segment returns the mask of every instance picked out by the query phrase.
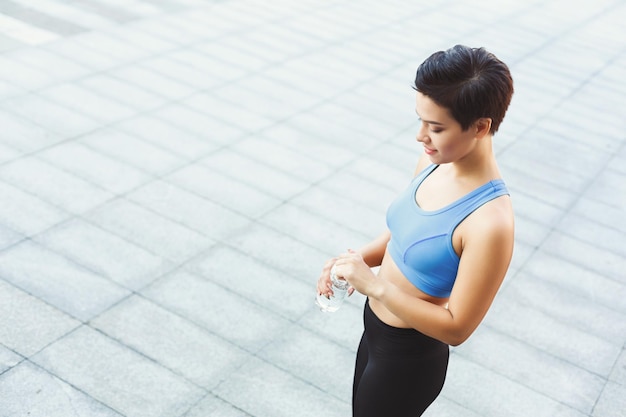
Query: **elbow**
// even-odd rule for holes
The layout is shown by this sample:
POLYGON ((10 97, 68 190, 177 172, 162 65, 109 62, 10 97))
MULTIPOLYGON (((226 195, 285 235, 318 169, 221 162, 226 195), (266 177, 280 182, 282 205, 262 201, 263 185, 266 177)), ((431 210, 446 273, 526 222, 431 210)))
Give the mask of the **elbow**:
POLYGON ((443 342, 451 346, 455 347, 460 345, 466 341, 471 335, 473 331, 468 331, 465 329, 454 330, 450 331, 443 342))
POLYGON ((451 338, 450 340, 446 342, 449 345, 455 347, 459 346, 467 340, 467 338, 451 338))

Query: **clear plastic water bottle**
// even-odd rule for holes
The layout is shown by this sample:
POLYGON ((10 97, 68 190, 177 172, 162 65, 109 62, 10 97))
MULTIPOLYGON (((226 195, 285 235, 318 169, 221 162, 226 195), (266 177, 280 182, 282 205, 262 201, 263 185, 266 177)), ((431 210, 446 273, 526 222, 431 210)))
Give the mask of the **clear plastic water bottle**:
POLYGON ((333 295, 328 298, 324 295, 317 295, 316 303, 322 312, 334 312, 338 310, 346 297, 349 286, 349 284, 346 280, 338 278, 335 272, 335 266, 333 266, 330 271, 330 275, 332 286, 333 295))

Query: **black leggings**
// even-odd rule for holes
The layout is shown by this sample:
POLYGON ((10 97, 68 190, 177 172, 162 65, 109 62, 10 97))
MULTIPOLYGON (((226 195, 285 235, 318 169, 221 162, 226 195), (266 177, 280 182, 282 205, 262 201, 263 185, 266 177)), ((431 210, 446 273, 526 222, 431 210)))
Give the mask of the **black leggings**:
POLYGON ((447 369, 449 354, 448 345, 425 335, 413 329, 397 328, 382 322, 372 311, 366 301, 364 312, 364 323, 365 329, 357 353, 353 390, 353 417, 419 417, 439 394, 443 386, 447 369))

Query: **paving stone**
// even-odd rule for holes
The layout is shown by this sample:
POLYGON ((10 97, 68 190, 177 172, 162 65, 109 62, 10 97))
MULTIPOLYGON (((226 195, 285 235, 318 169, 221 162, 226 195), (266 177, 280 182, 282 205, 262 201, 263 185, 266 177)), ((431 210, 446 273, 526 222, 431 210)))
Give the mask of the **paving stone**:
POLYGON ((168 23, 165 18, 161 17, 162 18, 157 18, 140 20, 127 23, 127 26, 134 32, 144 33, 166 41, 174 43, 178 47, 190 44, 197 40, 194 35, 186 31, 182 31, 168 23))
POLYGON ((67 83, 54 86, 41 91, 40 95, 48 99, 52 102, 60 104, 74 112, 85 115, 104 124, 109 124, 119 120, 128 118, 136 114, 134 109, 122 103, 111 100, 97 93, 92 92, 76 83, 67 83))
POLYGON ((498 303, 493 304, 489 313, 484 322, 495 329, 510 336, 527 343, 541 350, 547 351, 563 360, 576 365, 583 369, 607 378, 621 350, 621 346, 578 329, 547 314, 517 301, 513 292, 510 294, 501 294, 498 303), (516 320, 515 317, 523 317, 523 320, 516 320))
POLYGON ((246 73, 237 66, 213 58, 201 53, 195 51, 191 49, 184 49, 173 52, 169 55, 170 58, 189 67, 202 71, 205 75, 205 77, 212 77, 221 82, 234 80, 243 77, 246 73))
MULTIPOLYGON (((19 87, 8 81, 4 81, 0 80, 0 100, 4 100, 13 97, 24 95, 26 91, 23 88, 19 87)), ((0 52, 2 51, 2 47, 1 36, 0 37, 0 52)))
MULTIPOLYGON (((387 186, 376 183, 350 169, 343 171, 334 173, 330 176, 319 182, 319 188, 329 194, 352 201, 346 209, 357 210, 361 207, 367 208, 371 213, 375 212, 378 219, 374 222, 376 227, 380 227, 384 219, 388 207, 397 196, 399 191, 403 190, 408 184, 410 177, 405 178, 404 180, 396 184, 396 190, 389 189, 387 186)), ((332 209, 331 199, 327 202, 328 206, 326 210, 332 209)), ((353 226, 359 227, 357 222, 353 226)))
POLYGON ((237 66, 244 71, 255 72, 263 68, 267 65, 266 61, 259 57, 247 54, 235 48, 229 47, 222 41, 227 41, 227 38, 218 42, 211 40, 202 42, 194 46, 193 50, 224 62, 237 66))
MULTIPOLYGON (((300 207, 310 212, 318 215, 352 230, 356 233, 361 233, 374 237, 386 230, 385 214, 383 210, 375 210, 363 205, 359 204, 342 193, 327 191, 319 187, 315 187, 307 190, 291 199, 290 204, 300 207)), ((382 209, 383 205, 378 208, 382 209)))
MULTIPOLYGON (((372 150, 369 156, 362 156, 355 160, 345 167, 347 172, 354 174, 356 176, 350 180, 360 186, 360 180, 373 186, 379 185, 384 187, 389 188, 394 197, 406 187, 415 176, 418 154, 406 152, 406 150, 395 147, 385 143, 372 150)), ((374 195, 382 194, 379 204, 384 204, 391 200, 391 197, 387 197, 383 191, 375 187, 374 195)), ((351 198, 358 199, 358 191, 352 191, 351 198)), ((369 199, 373 199, 373 197, 362 197, 363 200, 369 199)), ((340 176, 343 172, 336 173, 340 176)), ((355 189, 360 190, 356 185, 355 189)), ((353 187, 345 187, 349 189, 353 187)))
POLYGON ((626 278, 623 273, 626 266, 626 257, 612 251, 602 250, 598 245, 581 238, 573 238, 562 233, 554 231, 550 234, 542 246, 542 248, 545 252, 557 255, 561 257, 614 280, 626 285, 626 278))
POLYGON ((255 135, 238 142, 232 147, 233 151, 243 154, 258 161, 269 165, 276 169, 287 173, 292 177, 314 183, 328 176, 332 171, 330 165, 322 161, 312 158, 308 155, 303 153, 297 152, 279 144, 274 143, 265 138, 255 135))
MULTIPOLYGON (((225 101, 228 107, 220 112, 220 117, 233 123, 239 120, 249 120, 251 116, 253 119, 262 118, 267 120, 260 121, 261 125, 266 124, 271 124, 271 121, 278 122, 285 120, 303 110, 303 103, 299 102, 296 103, 282 100, 274 94, 269 94, 258 93, 248 88, 249 81, 247 77, 244 79, 246 83, 238 80, 212 90, 209 97, 222 101, 225 101), (250 114, 242 118, 244 111, 250 114)), ((253 132, 255 129, 250 125, 248 131, 253 132)), ((196 96, 190 98, 190 100, 195 100, 196 96)), ((206 107, 210 110, 213 108, 208 106, 206 107)))
POLYGON ((114 201, 99 208, 85 217, 88 221, 133 243, 167 260, 178 263, 182 263, 215 244, 213 240, 181 224, 168 219, 129 201, 120 199, 114 201))
POLYGON ((101 75, 96 75, 80 80, 79 85, 94 92, 99 95, 122 105, 125 107, 129 107, 138 111, 146 111, 151 110, 165 104, 167 100, 161 96, 150 92, 144 89, 130 83, 108 75, 101 75))
POLYGON ((104 310, 126 296, 128 292, 119 286, 104 278, 78 266, 65 258, 30 241, 26 241, 0 254, 0 274, 8 281, 14 285, 42 299, 61 310, 81 320, 87 320, 104 310), (36 263, 31 261, 38 258, 36 263))
POLYGON ((236 126, 243 129, 248 132, 256 131, 270 126, 276 121, 255 113, 243 107, 218 98, 212 93, 197 94, 185 99, 182 103, 186 106, 200 113, 206 114, 232 126, 236 126))
POLYGON ((623 415, 623 411, 626 407, 626 402, 624 394, 626 391, 626 385, 615 383, 609 381, 606 386, 594 409, 592 416, 595 417, 619 417, 623 415))
POLYGON ((189 43, 195 43, 199 41, 209 39, 218 36, 220 32, 215 29, 220 26, 213 27, 209 24, 206 24, 206 20, 197 22, 189 19, 186 19, 184 15, 180 16, 175 14, 172 14, 165 17, 161 22, 170 25, 179 31, 181 38, 186 40, 189 43))
POLYGON ((332 143, 323 141, 318 138, 312 133, 305 130, 300 130, 293 126, 286 124, 278 124, 264 131, 263 135, 272 141, 278 144, 316 159, 329 165, 335 168, 339 168, 354 160, 356 156, 356 149, 352 150, 344 148, 332 143))
POLYGON ((214 416, 227 417, 249 417, 249 414, 212 395, 208 395, 182 417, 202 417, 216 415, 214 416))
POLYGON ((155 145, 167 151, 172 155, 181 156, 193 160, 198 159, 202 156, 216 149, 217 145, 210 143, 199 136, 176 127, 156 117, 145 116, 141 116, 123 122, 117 125, 116 128, 132 134, 138 138, 155 145))
POLYGON ((2 224, 0 224, 0 251, 18 242, 25 237, 21 234, 2 224))
POLYGON ((623 233, 626 233, 626 224, 622 223, 623 214, 623 210, 618 207, 614 207, 602 202, 583 197, 578 200, 571 210, 570 212, 583 216, 589 220, 592 220, 605 226, 610 227, 623 233))
POLYGON ((368 242, 372 238, 377 236, 380 232, 367 236, 363 233, 354 231, 346 226, 339 224, 307 210, 291 204, 286 203, 260 219, 261 223, 301 241, 306 242, 319 250, 335 254, 344 252, 349 248, 359 248, 368 242), (318 225, 314 228, 310 228, 311 224, 318 225))
MULTIPOLYGON (((15 187, 4 182, 0 182, 0 198, 3 203, 0 207, 0 224, 2 224, 4 229, 12 230, 26 236, 30 236, 38 233, 66 219, 69 215, 56 207, 30 194, 26 193, 15 187)), ((15 237, 8 236, 9 241, 14 241, 15 237)))
POLYGON ((34 89, 43 87, 50 84, 54 81, 52 75, 44 71, 10 58, 4 56, 0 56, 0 80, 14 84, 25 89, 34 89))
POLYGON ((165 177, 164 179, 182 188, 193 192, 214 202, 222 205, 236 212, 251 218, 258 218, 281 204, 281 200, 266 194, 250 186, 202 165, 191 165, 165 177))
POLYGON ((0 375, 6 371, 11 368, 12 368, 23 360, 23 357, 15 353, 4 346, 0 345, 0 375))
POLYGON ((297 415, 303 417, 324 415, 329 416, 345 416, 350 411, 349 398, 339 400, 286 372, 279 369, 272 365, 254 358, 252 358, 247 364, 234 373, 214 391, 218 395, 232 404, 250 414, 259 417, 276 417, 297 415))
POLYGON ((425 412, 422 416, 427 417, 478 417, 483 415, 476 413, 460 404, 456 403, 453 399, 448 399, 441 396, 436 399, 436 400, 425 412))
POLYGON ((232 151, 226 149, 211 154, 198 162, 226 175, 231 175, 239 181, 253 187, 262 192, 283 200, 288 200, 307 189, 310 184, 308 181, 297 179, 268 165, 263 161, 259 162, 232 151), (250 175, 251 170, 256 175, 250 175))
POLYGON ((6 36, 3 35, 5 34, 0 34, 0 52, 4 52, 13 50, 24 46, 24 43, 17 40, 12 37, 6 36))
POLYGON ((300 325, 327 340, 338 344, 351 351, 355 354, 363 332, 363 312, 364 298, 360 294, 355 293, 343 304, 339 310, 333 313, 327 313, 321 312, 315 304, 315 294, 314 287, 315 283, 313 282, 312 289, 310 313, 303 316, 299 321, 300 325))
POLYGON ((117 61, 113 57, 100 53, 87 45, 84 45, 79 42, 75 36, 70 38, 63 38, 49 44, 46 49, 67 59, 74 60, 81 65, 88 67, 93 71, 104 71, 118 65, 117 61))
POLYGON ((502 292, 521 303, 543 312, 562 322, 602 338, 615 344, 626 343, 626 314, 616 310, 607 305, 590 300, 588 296, 581 296, 568 291, 562 287, 533 276, 524 271, 502 292))
POLYGON ((137 46, 131 44, 108 34, 94 31, 81 34, 73 38, 80 45, 100 54, 112 57, 116 65, 137 61, 147 56, 148 52, 137 46))
POLYGON ((77 3, 76 6, 84 10, 93 12, 100 16, 106 17, 107 18, 114 22, 125 23, 133 20, 139 17, 139 14, 133 13, 129 8, 119 4, 93 3, 77 3))
POLYGON ((366 152, 372 149, 381 142, 372 134, 364 134, 362 133, 357 135, 349 128, 310 113, 302 113, 293 117, 286 122, 287 126, 293 127, 311 134, 317 137, 319 141, 324 141, 329 142, 342 149, 355 150, 359 152, 366 152))
POLYGON ((506 171, 504 178, 508 187, 513 191, 520 190, 532 190, 533 196, 540 201, 562 209, 566 209, 572 205, 577 199, 579 194, 573 189, 564 187, 563 184, 559 185, 554 185, 536 177, 532 177, 526 174, 526 167, 523 171, 508 167, 506 171))
POLYGON ((581 417, 585 414, 558 401, 552 399, 541 393, 528 388, 497 373, 493 372, 457 355, 452 355, 449 363, 447 379, 442 392, 442 397, 463 405, 474 413, 485 417, 508 416, 515 417, 530 416, 554 416, 581 417))
POLYGON ((626 237, 626 233, 619 230, 611 226, 605 226, 591 219, 579 215, 568 213, 557 226, 558 230, 565 234, 606 251, 620 256, 626 258, 626 249, 620 246, 615 244, 615 242, 623 241, 626 237))
POLYGON ((311 283, 305 283, 300 281, 292 282, 294 278, 280 271, 251 258, 246 254, 224 246, 217 246, 186 265, 186 269, 219 285, 288 319, 298 320, 308 309, 313 289, 311 283))
MULTIPOLYGON (((46 346, 78 327, 80 323, 57 309, 35 297, 15 287, 4 280, 0 280, 0 312, 0 343, 23 356, 27 357, 39 351, 46 346)), ((14 366, 19 360, 17 356, 2 347, 3 366, 6 368, 14 366)))
POLYGON ((518 189, 508 187, 510 192, 512 203, 515 208, 515 215, 524 217, 537 223, 552 228, 561 219, 564 214, 564 210, 547 203, 541 201, 532 194, 532 190, 518 189))
POLYGON ((102 154, 79 143, 71 142, 41 152, 39 156, 53 165, 68 171, 90 182, 114 193, 118 194, 126 192, 151 179, 149 175, 129 165, 102 154))
POLYGON ((293 325, 262 350, 259 354, 261 358, 283 370, 309 382, 319 388, 327 392, 328 396, 343 401, 352 397, 352 381, 354 373, 355 354, 351 349, 347 349, 335 343, 324 335, 316 334, 304 329, 299 326, 293 325))
POLYGON ((510 340, 507 336, 494 331, 486 327, 482 327, 478 332, 465 343, 455 350, 457 354, 489 369, 497 369, 499 374, 545 395, 559 402, 589 415, 605 384, 605 380, 601 377, 571 364, 561 361, 549 354, 536 349, 520 341, 510 340), (506 352, 500 352, 501 346, 507 346, 506 352))
POLYGON ((205 141, 218 145, 232 144, 237 139, 243 136, 242 126, 234 125, 230 125, 209 114, 208 111, 204 113, 199 109, 195 109, 186 105, 176 104, 172 104, 150 114, 154 117, 160 118, 169 123, 201 138, 205 141))
POLYGON ((541 251, 536 251, 525 265, 526 271, 534 276, 551 283, 595 303, 608 306, 622 313, 626 313, 626 305, 622 302, 626 296, 626 285, 620 283, 576 263, 565 259, 560 256, 541 251))
POLYGON ((146 416, 181 415, 205 395, 204 391, 146 358, 96 331, 84 326, 32 358, 35 363, 66 381, 86 394, 118 411, 123 415, 141 417, 146 416))
MULTIPOLYGON (((279 103, 291 105, 294 114, 302 111, 306 111, 320 104, 322 101, 319 96, 304 91, 300 88, 286 84, 280 80, 276 80, 265 76, 261 73, 256 73, 237 80, 237 82, 228 84, 237 87, 241 90, 259 93, 263 97, 268 96, 279 103)), ((240 92, 234 97, 240 97, 240 100, 244 99, 240 92)), ((249 54, 244 54, 254 59, 257 58, 249 54)), ((224 87, 215 92, 225 91, 224 87)), ((224 43, 220 43, 223 47, 228 45, 224 43)), ((231 97, 230 101, 237 103, 231 97)), ((255 111, 263 111, 259 109, 255 111)))
POLYGON ((155 176, 162 175, 186 164, 186 160, 167 151, 135 137, 134 136, 116 129, 102 129, 95 132, 84 136, 80 139, 80 143, 102 154, 114 159, 128 164, 140 170, 155 176))
MULTIPOLYGON (((562 137, 561 135, 554 134, 534 127, 528 134, 532 135, 535 141, 541 141, 542 145, 542 153, 537 153, 536 148, 527 141, 516 141, 511 147, 517 155, 535 159, 537 162, 572 173, 574 175, 579 175, 580 171, 580 166, 584 166, 590 172, 598 172, 608 160, 608 154, 588 145, 587 143, 577 143, 562 137)), ((515 166, 513 160, 510 165, 515 166)))
POLYGON ((585 194, 585 197, 600 202, 616 207, 626 207, 626 198, 624 198, 624 191, 626 191, 626 185, 624 185, 624 176, 614 171, 605 170, 594 181, 585 194))
POLYGON ((273 335, 285 330, 290 322, 265 308, 255 300, 249 300, 217 284, 186 272, 180 271, 158 281, 141 293, 148 298, 226 340, 252 353, 256 352, 273 339, 273 335))
POLYGON ((25 362, 0 376, 0 405, 3 415, 8 416, 26 415, 36 417, 65 417, 69 415, 80 417, 121 417, 122 415, 106 405, 87 395, 61 379, 28 362, 25 362), (19 397, 19 401, 14 400, 19 397))
POLYGON ((307 112, 322 118, 330 120, 338 124, 354 130, 356 135, 362 134, 375 137, 382 141, 387 140, 398 132, 398 127, 361 114, 355 110, 331 102, 327 102, 307 112))
POLYGON ((623 385, 626 385, 626 349, 623 349, 621 354, 616 362, 610 377, 610 380, 623 385))
POLYGON ((72 219, 36 237, 36 241, 80 265, 129 289, 137 290, 142 288, 157 278, 173 269, 175 265, 167 260, 117 236, 80 219, 72 219))
POLYGON ((133 296, 109 310, 91 322, 91 325, 118 341, 198 385, 208 389, 215 387, 248 359, 249 354, 175 314, 170 312, 155 304, 138 296, 133 296))
POLYGON ((170 100, 180 99, 188 96, 196 92, 193 87, 175 79, 159 73, 149 67, 144 67, 136 65, 127 66, 116 68, 109 72, 110 75, 124 81, 142 88, 148 91, 170 100))
POLYGON ((206 76, 202 70, 196 68, 192 68, 184 63, 176 61, 168 56, 160 56, 147 59, 141 62, 140 68, 148 69, 166 77, 171 78, 180 83, 192 88, 197 91, 213 88, 221 84, 223 81, 215 77, 206 76))
POLYGON ((207 199, 163 181, 155 181, 130 193, 127 198, 142 206, 156 212, 165 217, 182 224, 197 232, 216 240, 222 239, 241 229, 250 225, 251 220, 207 199))
POLYGON ((24 49, 18 49, 4 56, 12 58, 34 68, 45 71, 53 76, 56 81, 69 81, 84 76, 89 72, 89 68, 79 64, 73 60, 67 59, 44 49, 35 47, 24 49))
POLYGON ((111 193, 82 179, 55 167, 40 159, 26 157, 6 165, 0 168, 0 179, 34 195, 66 211, 77 214, 83 213, 113 197, 111 193))
POLYGON ((3 145, 24 153, 35 152, 53 145, 64 139, 46 129, 34 123, 5 111, 0 110, 0 121, 5 128, 0 133, 0 139, 3 145))
POLYGON ((83 3, 64 4, 45 0, 35 0, 29 1, 19 0, 16 2, 34 7, 39 11, 48 15, 54 16, 60 19, 72 22, 80 22, 81 26, 92 29, 100 29, 105 28, 113 24, 112 20, 108 19, 104 16, 82 10, 83 3))
POLYGON ((323 262, 349 247, 358 247, 383 230, 387 206, 411 179, 420 150, 413 83, 416 66, 434 51, 450 47, 456 38, 471 46, 484 46, 510 65, 517 89, 505 121, 494 140, 494 151, 510 191, 516 215, 516 246, 509 272, 483 324, 466 344, 453 349, 446 387, 426 416, 622 416, 624 407, 624 327, 626 287, 623 276, 624 194, 626 119, 620 111, 626 89, 623 27, 626 5, 610 0, 567 7, 559 0, 530 5, 517 2, 448 3, 279 1, 129 0, 91 1, 13 0, 5 3, 0 36, 0 310, 0 415, 85 415, 170 417, 348 415, 353 358, 362 332, 363 294, 353 294, 336 314, 323 313, 314 305, 315 285, 323 262), (320 355, 332 358, 334 377, 314 359, 320 355))
POLYGON ((174 43, 152 35, 134 30, 133 27, 128 24, 106 27, 106 33, 116 37, 118 39, 123 41, 132 43, 135 46, 147 51, 152 55, 166 53, 175 49, 177 45, 174 43))
POLYGON ((5 1, 0 8, 1 13, 8 15, 30 24, 39 28, 44 29, 66 36, 70 36, 77 33, 80 33, 86 30, 78 24, 70 21, 61 20, 49 15, 42 13, 35 9, 24 7, 12 1, 5 1))
POLYGON ((33 94, 28 94, 3 101, 1 110, 16 114, 49 131, 56 136, 60 136, 65 139, 75 137, 93 130, 98 127, 98 122, 90 117, 61 105, 53 101, 41 96, 33 94))
POLYGON ((324 262, 335 254, 318 250, 306 242, 302 242, 266 226, 254 222, 248 227, 233 234, 226 239, 225 243, 237 250, 288 274, 292 278, 300 280, 312 286, 312 292, 324 262))
POLYGON ((541 245, 552 231, 551 227, 541 224, 516 213, 515 214, 515 235, 516 243, 520 242, 537 247, 541 245))

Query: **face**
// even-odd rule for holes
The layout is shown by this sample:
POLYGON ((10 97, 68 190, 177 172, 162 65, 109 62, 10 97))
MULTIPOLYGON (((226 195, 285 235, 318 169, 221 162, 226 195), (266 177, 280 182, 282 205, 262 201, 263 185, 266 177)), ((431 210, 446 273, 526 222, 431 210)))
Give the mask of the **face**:
POLYGON ((472 125, 467 131, 463 131, 460 124, 452 117, 447 109, 438 105, 428 97, 417 91, 416 108, 416 112, 420 118, 421 124, 420 129, 417 135, 417 141, 423 144, 425 152, 433 163, 440 164, 454 162, 466 156, 473 148, 475 144, 474 138, 475 138, 476 129, 472 125))

